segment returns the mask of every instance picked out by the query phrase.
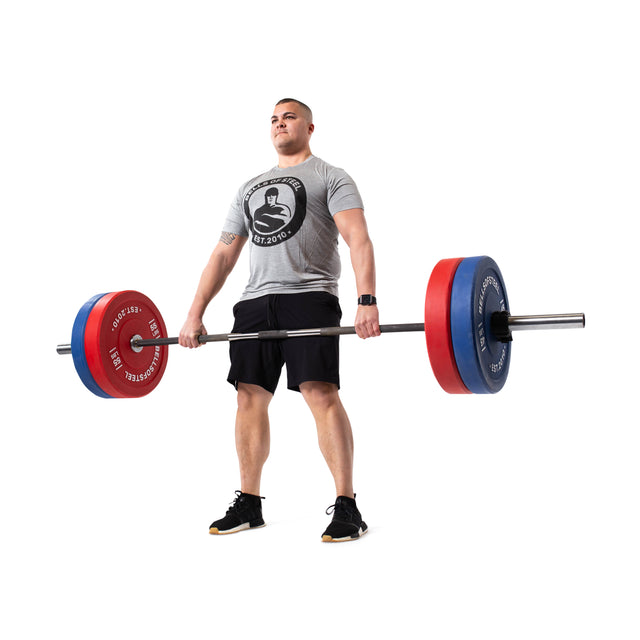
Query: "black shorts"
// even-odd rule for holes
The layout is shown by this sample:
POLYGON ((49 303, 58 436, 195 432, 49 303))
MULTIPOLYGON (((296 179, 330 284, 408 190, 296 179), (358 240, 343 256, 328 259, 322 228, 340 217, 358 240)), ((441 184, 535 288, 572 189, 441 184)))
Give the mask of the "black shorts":
MULTIPOLYGON (((274 394, 279 380, 283 364, 287 365, 287 385, 289 389, 299 391, 299 385, 306 381, 321 381, 339 385, 339 336, 296 337, 279 340, 241 340, 229 342, 231 366, 227 380, 236 387, 240 382, 258 385, 274 394)), ((339 326, 342 314, 337 296, 324 292, 311 292, 295 294, 271 294, 237 303, 233 309, 235 321, 232 332, 245 333, 277 329, 300 329, 333 326, 339 326)))

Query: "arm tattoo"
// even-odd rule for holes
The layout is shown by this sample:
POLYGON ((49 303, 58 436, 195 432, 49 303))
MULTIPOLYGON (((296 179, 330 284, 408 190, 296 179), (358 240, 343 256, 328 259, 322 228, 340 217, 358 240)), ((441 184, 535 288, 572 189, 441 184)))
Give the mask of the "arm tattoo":
POLYGON ((220 239, 220 241, 226 245, 231 245, 237 236, 238 235, 233 233, 227 232, 222 232, 220 239))

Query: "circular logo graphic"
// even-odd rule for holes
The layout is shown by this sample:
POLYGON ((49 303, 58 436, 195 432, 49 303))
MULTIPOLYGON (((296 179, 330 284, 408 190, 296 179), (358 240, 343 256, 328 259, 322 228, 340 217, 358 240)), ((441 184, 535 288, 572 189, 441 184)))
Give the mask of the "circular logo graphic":
POLYGON ((289 239, 300 229, 306 214, 306 193, 303 183, 296 178, 290 177, 269 179, 254 186, 244 196, 244 208, 245 214, 249 220, 252 232, 252 242, 259 246, 274 246, 289 239))

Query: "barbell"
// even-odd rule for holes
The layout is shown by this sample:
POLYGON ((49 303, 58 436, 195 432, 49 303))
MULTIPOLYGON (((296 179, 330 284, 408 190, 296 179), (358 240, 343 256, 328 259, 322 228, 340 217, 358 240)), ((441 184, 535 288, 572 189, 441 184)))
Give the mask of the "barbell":
MULTIPOLYGON (((437 381, 446 392, 453 394, 489 394, 499 392, 506 382, 510 364, 512 332, 522 330, 568 328, 584 328, 585 314, 568 314, 513 316, 509 312, 507 294, 498 265, 488 256, 440 260, 434 267, 426 289, 424 322, 380 325, 381 333, 416 332, 424 330, 430 363, 437 381)), ((58 354, 72 354, 75 368, 83 384, 96 395, 103 398, 134 398, 149 394, 159 383, 167 366, 168 346, 178 343, 178 337, 168 337, 162 316, 152 301, 140 292, 129 290, 95 295, 80 308, 74 321, 70 344, 57 345, 58 354)), ((199 343, 244 340, 276 340, 317 336, 334 336, 356 334, 353 325, 292 330, 269 330, 252 333, 225 333, 198 336, 199 343)))

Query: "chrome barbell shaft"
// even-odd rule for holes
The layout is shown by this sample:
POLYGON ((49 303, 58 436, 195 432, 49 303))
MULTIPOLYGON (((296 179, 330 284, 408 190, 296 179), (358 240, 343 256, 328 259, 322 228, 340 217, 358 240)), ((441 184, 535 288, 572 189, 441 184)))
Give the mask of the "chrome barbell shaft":
MULTIPOLYGON (((356 330, 354 326, 339 326, 337 327, 327 327, 293 330, 267 330, 250 333, 238 333, 208 334, 199 336, 198 341, 202 344, 209 342, 251 340, 265 340, 284 339, 300 337, 323 336, 321 337, 355 334, 356 330)), ((424 331, 424 323, 381 325, 380 329, 382 333, 407 332, 424 331)), ((170 338, 148 339, 138 339, 132 341, 132 346, 137 347, 178 344, 178 337, 170 338)))

